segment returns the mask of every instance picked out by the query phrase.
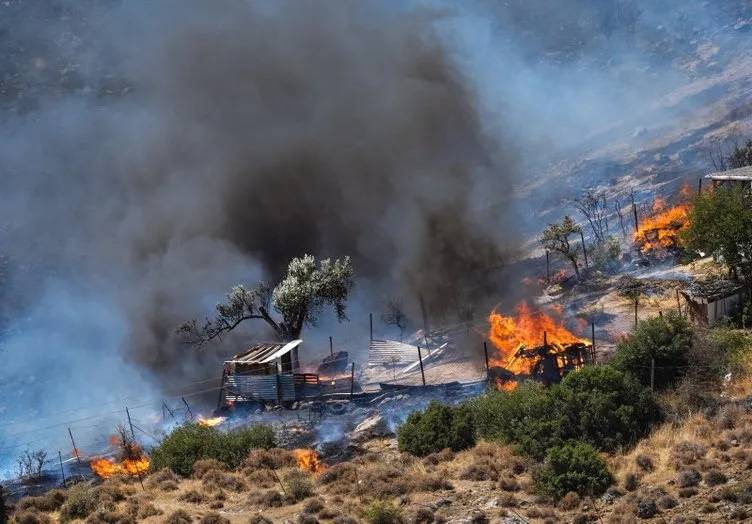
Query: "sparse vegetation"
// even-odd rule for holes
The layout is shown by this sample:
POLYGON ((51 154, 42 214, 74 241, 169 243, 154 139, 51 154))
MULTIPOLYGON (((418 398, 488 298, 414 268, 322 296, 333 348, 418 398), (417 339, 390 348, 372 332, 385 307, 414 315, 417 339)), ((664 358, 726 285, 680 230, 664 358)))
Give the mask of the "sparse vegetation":
POLYGON ((389 501, 382 500, 377 500, 370 503, 364 510, 364 519, 370 524, 403 524, 402 510, 389 501))

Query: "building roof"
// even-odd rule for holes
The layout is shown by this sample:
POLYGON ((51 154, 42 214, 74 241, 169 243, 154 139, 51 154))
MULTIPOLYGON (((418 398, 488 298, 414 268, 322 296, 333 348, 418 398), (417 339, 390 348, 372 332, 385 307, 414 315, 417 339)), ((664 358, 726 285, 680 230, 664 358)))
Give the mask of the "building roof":
POLYGON ((721 171, 708 174, 705 178, 707 178, 718 181, 748 181, 752 182, 752 166, 749 166, 725 171, 721 171))
POLYGON ((285 343, 256 343, 252 345, 245 351, 234 356, 226 362, 232 363, 255 364, 264 364, 269 363, 291 351, 302 343, 302 339, 298 339, 285 343))
POLYGON ((684 290, 684 294, 689 298, 698 302, 713 302, 739 293, 742 289, 743 285, 734 281, 722 279, 717 280, 697 281, 693 282, 689 287, 684 290))

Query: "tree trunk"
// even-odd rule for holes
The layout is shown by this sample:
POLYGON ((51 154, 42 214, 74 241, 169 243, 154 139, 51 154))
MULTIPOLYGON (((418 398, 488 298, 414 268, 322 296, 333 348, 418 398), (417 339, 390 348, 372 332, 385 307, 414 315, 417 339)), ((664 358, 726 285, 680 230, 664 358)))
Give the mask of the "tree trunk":
POLYGON ((576 277, 578 282, 581 282, 581 278, 578 263, 577 265, 577 261, 574 257, 573 259, 571 259, 575 271, 576 277))

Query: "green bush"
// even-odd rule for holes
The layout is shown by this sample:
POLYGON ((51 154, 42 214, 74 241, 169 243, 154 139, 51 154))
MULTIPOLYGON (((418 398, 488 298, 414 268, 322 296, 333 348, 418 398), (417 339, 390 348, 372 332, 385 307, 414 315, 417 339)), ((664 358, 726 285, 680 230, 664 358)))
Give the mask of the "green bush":
POLYGON ((224 433, 212 427, 205 427, 198 424, 186 424, 174 430, 161 444, 152 450, 151 457, 151 471, 157 471, 163 468, 168 468, 180 475, 186 477, 190 476, 195 462, 204 459, 216 459, 230 468, 235 468, 241 464, 251 450, 257 448, 263 448, 268 449, 275 446, 275 438, 273 430, 269 426, 257 425, 239 429, 224 433))
POLYGON ((537 382, 527 381, 510 392, 492 390, 469 402, 474 415, 477 436, 482 439, 516 445, 519 452, 542 459, 550 447, 562 443, 566 436, 564 429, 565 418, 560 412, 549 389, 537 382))
POLYGON ((618 344, 612 363, 615 367, 632 374, 645 386, 650 386, 651 359, 655 359, 655 388, 660 389, 672 385, 682 376, 688 364, 687 354, 691 347, 693 332, 687 320, 673 310, 664 315, 640 321, 632 334, 618 344))
POLYGON ((380 500, 376 500, 368 505, 365 509, 364 514, 365 520, 370 524, 402 524, 403 522, 401 509, 388 501, 380 500))
POLYGON ((577 372, 569 373, 557 387, 551 389, 551 394, 554 398, 558 413, 564 415, 565 421, 562 429, 565 433, 566 438, 584 441, 600 449, 613 450, 619 446, 635 444, 638 439, 646 434, 653 422, 657 421, 659 413, 657 405, 650 391, 642 386, 634 377, 610 366, 587 366, 577 372))
POLYGON ((536 488, 543 493, 558 499, 570 492, 575 492, 581 495, 597 496, 601 494, 608 488, 612 481, 612 477, 605 463, 592 446, 583 442, 574 441, 550 449, 546 456, 543 466, 535 475, 536 488))
POLYGON ((467 406, 451 407, 434 401, 422 412, 415 412, 410 415, 407 420, 398 430, 398 441, 399 449, 418 456, 425 456, 449 448, 454 451, 458 451, 472 447, 475 443, 475 435, 472 412, 467 406))
POLYGON ((560 384, 547 388, 536 382, 525 382, 511 392, 490 391, 468 403, 473 413, 478 437, 488 440, 514 444, 520 452, 542 461, 548 450, 569 440, 582 440, 600 449, 611 450, 619 446, 632 444, 647 431, 658 416, 658 409, 652 394, 630 375, 607 365, 594 367, 588 366, 576 372, 569 373, 560 384))

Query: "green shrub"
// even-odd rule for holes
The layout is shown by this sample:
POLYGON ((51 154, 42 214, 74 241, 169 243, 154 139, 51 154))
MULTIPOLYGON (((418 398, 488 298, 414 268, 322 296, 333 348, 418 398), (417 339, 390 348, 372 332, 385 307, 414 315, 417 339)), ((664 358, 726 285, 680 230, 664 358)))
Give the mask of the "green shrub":
POLYGON ((575 492, 581 495, 597 496, 601 494, 608 488, 612 481, 612 477, 605 463, 592 446, 583 442, 571 442, 550 449, 545 459, 543 466, 535 475, 536 488, 541 492, 558 500, 570 492, 575 492))
POLYGON ((660 389, 672 385, 682 376, 687 367, 687 354, 691 347, 693 332, 687 320, 673 310, 664 315, 640 321, 632 334, 618 344, 612 363, 616 367, 633 375, 645 386, 650 386, 651 359, 655 359, 655 388, 660 389))
POLYGON ((520 452, 542 459, 549 448, 562 443, 566 436, 564 429, 565 418, 560 412, 549 389, 537 382, 529 381, 523 383, 511 392, 497 391, 490 391, 473 400, 469 404, 473 412, 478 437, 491 441, 497 441, 509 444, 515 444, 520 452))
POLYGON ((185 477, 190 476, 195 462, 204 459, 215 459, 230 468, 234 468, 240 465, 252 449, 274 447, 275 443, 274 432, 270 427, 261 425, 238 429, 225 433, 211 427, 205 427, 198 424, 186 424, 174 430, 160 445, 152 450, 151 457, 151 468, 153 472, 167 467, 174 472, 185 477))
POLYGON ((472 412, 467 406, 451 407, 434 401, 422 412, 415 412, 410 415, 407 420, 398 430, 398 441, 399 449, 418 456, 425 456, 448 448, 454 451, 458 451, 472 447, 475 443, 475 435, 472 412))
POLYGON ((403 522, 402 513, 399 507, 396 506, 390 502, 382 500, 376 500, 371 503, 365 508, 364 515, 365 520, 370 524, 402 524, 403 522))
POLYGON ((612 450, 620 446, 633 444, 648 431, 652 423, 658 419, 658 408, 651 392, 630 375, 607 365, 601 366, 587 366, 577 372, 569 373, 559 385, 551 390, 558 412, 564 415, 566 420, 563 427, 567 438, 584 441, 599 449, 612 450))
POLYGON ((609 366, 587 367, 568 374, 560 384, 548 388, 536 382, 525 382, 511 392, 490 391, 470 402, 478 437, 488 440, 514 444, 520 452, 542 460, 549 449, 570 440, 582 440, 600 449, 611 450, 619 446, 632 444, 647 431, 658 416, 658 409, 651 393, 630 375, 609 366))

